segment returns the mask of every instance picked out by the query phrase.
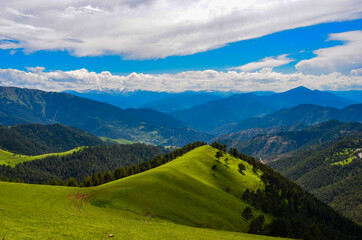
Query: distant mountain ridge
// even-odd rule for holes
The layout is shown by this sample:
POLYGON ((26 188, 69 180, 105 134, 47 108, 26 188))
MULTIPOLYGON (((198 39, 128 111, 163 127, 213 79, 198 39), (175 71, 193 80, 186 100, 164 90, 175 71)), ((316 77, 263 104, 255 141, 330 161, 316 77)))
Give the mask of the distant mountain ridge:
POLYGON ((141 106, 143 108, 148 108, 159 111, 165 113, 181 110, 187 109, 193 107, 197 105, 208 103, 208 102, 221 99, 222 97, 213 93, 193 92, 185 92, 183 93, 176 94, 163 99, 146 103, 141 106))
POLYGON ((362 90, 352 90, 348 91, 327 91, 341 97, 354 101, 361 103, 362 103, 362 90))
POLYGON ((344 122, 351 121, 362 122, 362 104, 356 104, 350 105, 342 109, 338 109, 330 107, 324 107, 316 105, 308 104, 303 104, 290 108, 285 108, 265 116, 261 117, 256 117, 247 119, 240 122, 229 133, 254 128, 267 128, 274 127, 291 126, 298 123, 302 124, 311 125, 317 124, 326 121, 334 119, 344 122))
POLYGON ((208 91, 198 91, 196 92, 192 91, 178 92, 157 92, 142 90, 125 89, 121 90, 115 89, 103 89, 99 90, 75 91, 68 90, 63 92, 77 96, 97 101, 104 102, 123 109, 132 108, 148 108, 162 112, 169 112, 184 109, 213 100, 222 98, 226 96, 232 95, 232 92, 208 91))
POLYGON ((349 100, 331 93, 315 90, 313 91, 304 87, 299 87, 282 93, 256 94, 251 93, 241 94, 236 94, 229 97, 213 101, 184 110, 172 112, 170 115, 188 124, 194 128, 201 131, 220 133, 219 129, 226 125, 239 122, 245 119, 252 117, 263 116, 284 108, 289 108, 304 104, 311 104, 326 107, 343 108, 356 103, 355 101, 349 100))
POLYGON ((218 100, 212 101, 208 103, 200 105, 184 110, 174 112, 170 113, 170 115, 188 124, 197 130, 204 131, 208 132, 213 130, 224 125, 235 122, 251 117, 273 112, 275 109, 267 106, 249 97, 248 94, 236 94, 229 97, 218 100))
POLYGON ((103 136, 113 138, 122 138, 137 142, 145 142, 154 144, 171 145, 181 145, 198 140, 204 141, 210 137, 206 134, 200 133, 192 129, 182 122, 162 113, 148 109, 129 109, 123 110, 108 104, 74 96, 66 93, 46 92, 38 90, 25 89, 10 87, 0 87, 0 124, 11 125, 15 123, 38 123, 47 124, 60 123, 64 125, 76 127, 90 132, 98 136, 103 136))
POLYGON ((93 100, 110 104, 117 107, 124 109, 129 108, 137 108, 146 103, 152 101, 160 100, 166 98, 169 94, 165 92, 157 92, 136 90, 132 90, 126 89, 122 90, 110 89, 105 89, 103 90, 90 90, 81 92, 75 91, 63 91, 66 93, 72 94, 72 95, 93 100))
POLYGON ((329 92, 325 92, 317 90, 311 90, 302 86, 283 92, 270 95, 262 96, 258 96, 258 101, 259 101, 273 108, 277 109, 288 108, 296 106, 302 104, 311 104, 329 107, 342 108, 352 104, 356 104, 360 102, 358 102, 347 99, 336 95, 329 92))

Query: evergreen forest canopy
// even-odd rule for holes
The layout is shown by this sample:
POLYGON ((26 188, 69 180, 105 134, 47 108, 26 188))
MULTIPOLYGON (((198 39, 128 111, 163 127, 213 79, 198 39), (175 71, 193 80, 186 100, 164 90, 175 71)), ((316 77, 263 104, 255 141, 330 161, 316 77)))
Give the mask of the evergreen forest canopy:
POLYGON ((12 181, 19 181, 29 183, 44 183, 49 182, 53 179, 64 181, 70 178, 80 181, 85 177, 94 173, 109 171, 121 166, 129 166, 141 163, 149 160, 158 155, 161 155, 166 151, 162 148, 138 143, 136 144, 126 145, 116 144, 109 146, 96 146, 83 148, 83 149, 70 154, 58 156, 56 155, 37 160, 20 163, 13 167, 6 165, 0 165, 0 175, 4 179, 12 179, 12 181))
POLYGON ((313 194, 322 201, 361 225, 362 221, 361 210, 362 206, 360 200, 362 197, 361 185, 362 157, 362 133, 360 132, 341 139, 335 139, 323 144, 298 151, 293 156, 276 161, 270 163, 270 166, 277 170, 285 176, 294 181, 305 189, 313 194))
POLYGON ((219 141, 237 149, 249 155, 257 157, 262 157, 264 162, 279 158, 287 153, 292 154, 293 151, 332 140, 338 138, 362 132, 362 124, 355 122, 348 122, 346 123, 335 120, 331 120, 303 129, 299 129, 291 131, 283 131, 272 134, 260 134, 248 140, 240 141, 233 138, 237 138, 237 134, 231 134, 228 136, 219 136, 219 141))
POLYGON ((45 125, 41 124, 17 124, 9 127, 0 125, 0 148, 17 154, 28 155, 38 155, 47 153, 64 152, 75 148, 77 147, 86 146, 107 145, 101 139, 88 132, 73 127, 69 127, 58 124, 45 125))

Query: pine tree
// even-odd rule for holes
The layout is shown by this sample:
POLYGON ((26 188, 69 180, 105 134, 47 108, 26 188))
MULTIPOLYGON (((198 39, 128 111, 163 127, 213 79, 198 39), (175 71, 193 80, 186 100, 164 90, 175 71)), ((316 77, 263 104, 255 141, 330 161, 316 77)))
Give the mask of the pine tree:
POLYGON ((251 219, 252 217, 253 219, 253 214, 251 209, 252 208, 248 207, 246 208, 245 208, 242 214, 242 217, 247 221, 251 219))

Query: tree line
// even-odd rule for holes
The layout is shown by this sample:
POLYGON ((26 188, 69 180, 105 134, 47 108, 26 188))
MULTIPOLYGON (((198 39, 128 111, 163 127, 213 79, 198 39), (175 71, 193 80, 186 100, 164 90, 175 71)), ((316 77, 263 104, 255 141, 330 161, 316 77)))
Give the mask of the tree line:
POLYGON ((173 160, 178 157, 200 146, 207 145, 203 142, 199 141, 187 144, 183 147, 165 154, 163 151, 154 146, 143 144, 120 145, 88 147, 81 151, 73 153, 69 155, 59 157, 55 156, 16 165, 15 168, 8 166, 0 165, 0 180, 5 181, 21 182, 54 185, 87 187, 100 185, 115 180, 139 173, 159 166, 173 160))
POLYGON ((262 171, 261 179, 265 185, 265 190, 252 191, 248 188, 242 196, 242 199, 250 204, 254 207, 263 211, 264 213, 273 215, 274 217, 270 225, 264 227, 262 219, 254 219, 249 232, 274 236, 294 238, 323 240, 336 239, 360 239, 362 232, 361 227, 356 224, 335 211, 330 207, 320 201, 311 194, 303 190, 301 187, 275 171, 270 167, 258 161, 254 158, 238 152, 235 148, 229 148, 229 154, 237 158, 239 158, 247 162, 252 166, 254 172, 262 171))
POLYGON ((71 154, 60 156, 52 156, 42 159, 30 161, 18 164, 14 167, 0 165, 0 175, 4 179, 10 179, 28 183, 32 183, 45 184, 54 179, 61 185, 68 185, 67 181, 71 178, 74 178, 77 182, 81 182, 84 177, 91 175, 94 173, 109 171, 121 166, 129 166, 136 165, 143 162, 148 161, 159 155, 163 155, 166 151, 164 148, 143 144, 135 144, 125 145, 117 144, 110 146, 103 146, 87 147, 71 154))

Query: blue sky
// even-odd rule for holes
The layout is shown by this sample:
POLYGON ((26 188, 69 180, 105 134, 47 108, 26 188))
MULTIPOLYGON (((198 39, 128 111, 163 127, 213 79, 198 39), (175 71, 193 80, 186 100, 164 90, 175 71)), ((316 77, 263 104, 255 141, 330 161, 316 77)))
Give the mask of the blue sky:
POLYGON ((259 60, 267 56, 275 56, 283 54, 289 54, 296 60, 286 65, 275 68, 276 71, 286 72, 296 72, 294 65, 300 60, 312 58, 316 54, 313 54, 313 50, 344 44, 340 41, 326 41, 330 33, 337 33, 356 30, 360 30, 362 25, 362 20, 360 20, 328 23, 288 30, 253 39, 231 43, 224 47, 217 49, 185 56, 172 56, 161 59, 141 60, 126 60, 119 56, 108 56, 78 57, 70 55, 67 51, 43 51, 27 54, 19 50, 15 54, 10 54, 11 50, 0 50, 1 68, 8 68, 25 69, 25 67, 31 67, 42 66, 49 70, 61 70, 66 71, 83 68, 96 72, 109 71, 113 74, 129 74, 133 72, 154 73, 174 73, 183 71, 212 69, 222 71, 228 68, 245 64, 259 60))
POLYGON ((290 1, 269 0, 237 1, 151 1, 145 0, 135 1, 121 1, 115 6, 104 1, 90 0, 85 1, 71 0, 64 3, 51 3, 45 4, 45 0, 35 0, 31 4, 24 0, 5 0, 0 3, 2 16, 0 20, 0 84, 31 87, 49 90, 77 90, 107 88, 135 88, 159 91, 210 90, 284 90, 300 85, 323 90, 342 90, 361 89, 362 61, 362 18, 362 2, 354 0, 312 1, 308 0, 290 1))

